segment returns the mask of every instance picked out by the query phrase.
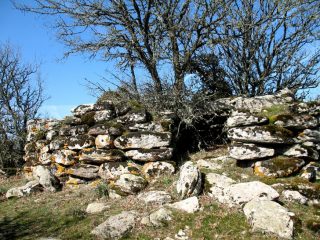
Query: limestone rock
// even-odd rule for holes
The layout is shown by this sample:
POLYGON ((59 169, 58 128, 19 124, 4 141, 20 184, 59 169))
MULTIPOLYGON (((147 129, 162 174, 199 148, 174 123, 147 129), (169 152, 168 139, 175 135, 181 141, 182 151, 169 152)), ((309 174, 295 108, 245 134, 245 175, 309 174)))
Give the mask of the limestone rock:
POLYGON ((245 126, 258 125, 263 124, 268 122, 268 119, 265 117, 255 116, 247 112, 245 112, 233 111, 231 115, 228 119, 226 123, 226 126, 230 128, 232 127, 245 126))
POLYGON ((282 193, 283 198, 291 202, 296 202, 302 204, 307 204, 308 200, 308 198, 307 198, 301 194, 297 191, 288 190, 284 190, 282 193))
POLYGON ((8 190, 6 194, 6 198, 21 197, 29 195, 34 192, 38 192, 43 190, 42 186, 40 185, 39 181, 35 180, 33 181, 31 181, 24 185, 24 186, 12 188, 8 190))
POLYGON ((218 174, 214 173, 209 173, 205 175, 206 187, 207 192, 208 190, 208 195, 216 199, 220 202, 223 202, 224 200, 224 189, 232 184, 233 184, 237 183, 232 179, 223 175, 218 174))
POLYGON ((261 143, 284 144, 289 144, 294 143, 293 139, 291 138, 293 137, 292 132, 283 128, 275 126, 268 125, 266 126, 257 126, 237 128, 233 128, 229 129, 228 134, 229 139, 233 140, 233 141, 249 143, 261 143))
POLYGON ((88 126, 86 125, 70 126, 66 126, 68 125, 61 127, 59 130, 59 135, 62 136, 74 136, 81 135, 85 134, 88 130, 88 126))
POLYGON ((116 188, 125 194, 135 194, 140 191, 144 189, 147 185, 147 181, 142 177, 131 174, 122 174, 119 178, 114 184, 115 189, 116 188))
POLYGON ((188 198, 178 202, 173 203, 168 205, 171 209, 172 208, 187 212, 188 213, 192 213, 196 212, 200 210, 200 205, 197 197, 195 196, 188 198))
POLYGON ((120 136, 124 131, 124 126, 120 124, 115 123, 111 123, 109 124, 97 124, 91 127, 88 132, 89 135, 97 136, 98 135, 103 135, 120 136))
POLYGON ((314 117, 310 115, 306 115, 302 114, 300 115, 280 115, 276 117, 275 122, 274 124, 280 126, 287 128, 301 130, 310 128, 314 128, 318 126, 318 120, 314 117))
POLYGON ((308 157, 308 150, 300 145, 298 144, 296 144, 294 145, 284 149, 283 153, 282 154, 282 155, 292 157, 298 157, 296 158, 303 157, 308 157))
POLYGON ((70 111, 72 112, 74 116, 79 117, 80 117, 86 113, 94 111, 101 109, 103 108, 101 107, 96 106, 98 105, 92 104, 83 104, 78 106, 72 110, 70 111))
POLYGON ((107 163, 101 164, 99 170, 98 174, 100 178, 110 181, 111 180, 116 180, 121 175, 127 173, 129 173, 129 171, 127 167, 127 163, 125 162, 109 162, 107 163))
POLYGON ((116 149, 112 149, 108 150, 101 149, 87 148, 89 149, 84 149, 80 152, 79 161, 80 161, 88 163, 96 163, 115 162, 122 161, 126 158, 125 157, 124 153, 120 150, 116 149))
POLYGON ((168 162, 151 162, 145 164, 142 169, 142 173, 144 174, 146 178, 157 178, 163 175, 170 175, 174 174, 175 170, 175 169, 174 165, 168 162))
POLYGON ((54 130, 51 130, 47 132, 46 135, 46 140, 51 141, 57 136, 58 136, 58 132, 54 130))
POLYGON ((172 198, 169 193, 168 193, 164 191, 150 191, 148 192, 141 193, 136 197, 140 200, 146 203, 147 204, 159 204, 164 205, 162 204, 168 203, 172 201, 172 198))
POLYGON ((267 160, 261 161, 256 162, 254 166, 254 173, 259 176, 266 177, 286 177, 296 173, 299 172, 301 168, 305 165, 305 161, 303 159, 297 158, 278 156, 278 157, 267 160))
POLYGON ((117 122, 124 124, 130 124, 134 123, 138 124, 140 123, 144 123, 148 121, 148 113, 144 109, 142 110, 131 111, 126 114, 127 115, 122 116, 117 119, 117 122))
POLYGON ((90 179, 94 179, 98 177, 99 166, 86 164, 81 164, 77 166, 76 166, 72 169, 71 169, 67 172, 72 176, 79 178, 90 179))
POLYGON ((99 239, 119 239, 127 235, 134 227, 138 218, 138 214, 132 211, 129 212, 125 211, 117 215, 109 217, 106 221, 96 227, 96 228, 90 233, 94 235, 99 239))
POLYGON ((110 135, 98 135, 95 140, 95 142, 96 148, 101 149, 108 149, 113 148, 113 137, 110 135))
POLYGON ((114 110, 102 110, 100 111, 96 111, 94 117, 95 122, 100 123, 98 122, 108 121, 114 118, 115 117, 115 113, 114 110))
POLYGON ((188 197, 193 196, 199 195, 201 191, 202 181, 201 173, 199 169, 190 161, 188 161, 182 165, 180 169, 179 179, 178 179, 176 188, 177 192, 181 199, 188 197))
POLYGON ((32 169, 33 173, 33 177, 38 180, 38 181, 42 187, 46 190, 53 192, 57 191, 60 187, 60 185, 59 181, 50 171, 50 170, 43 166, 39 166, 41 165, 37 166, 32 169))
POLYGON ((171 211, 165 208, 161 208, 156 211, 152 212, 149 217, 149 220, 152 226, 159 227, 167 225, 172 219, 173 221, 172 213, 171 211))
POLYGON ((146 149, 130 150, 126 152, 125 151, 125 155, 133 160, 138 161, 148 162, 155 161, 159 161, 170 160, 172 156, 173 150, 172 148, 168 148, 166 149, 146 149))
POLYGON ((53 161, 57 163, 61 164, 65 166, 70 166, 76 163, 75 162, 75 161, 77 154, 75 151, 64 149, 60 150, 58 150, 53 153, 52 156, 53 161))
POLYGON ((242 143, 244 144, 232 144, 229 149, 229 151, 230 157, 234 158, 238 160, 252 160, 275 156, 274 155, 276 151, 272 148, 258 146, 254 144, 246 144, 242 143))
POLYGON ((39 156, 39 162, 43 165, 47 165, 51 163, 52 155, 53 154, 47 153, 40 153, 39 156))
POLYGON ((81 184, 86 184, 89 182, 83 179, 76 178, 69 176, 69 177, 65 184, 67 185, 65 186, 76 187, 74 186, 79 186, 81 184))
POLYGON ((64 148, 66 139, 64 138, 57 138, 53 140, 52 140, 49 145, 49 147, 51 151, 63 149, 64 148))
POLYGON ((308 180, 309 181, 314 182, 312 181, 320 180, 320 163, 318 162, 311 162, 308 164, 302 169, 300 177, 308 180))
POLYGON ((307 142, 307 141, 316 143, 320 143, 320 131, 318 130, 305 129, 302 133, 299 134, 298 139, 303 142, 307 142))
POLYGON ((161 132, 165 132, 165 130, 162 126, 161 124, 152 122, 147 122, 149 123, 137 123, 132 126, 129 126, 129 130, 134 131, 144 131, 161 132))
POLYGON ((67 137, 65 143, 68 149, 73 150, 80 150, 86 148, 90 148, 90 147, 94 146, 94 141, 95 139, 89 136, 85 135, 79 135, 77 136, 71 137, 67 137))
POLYGON ((95 203, 91 203, 87 206, 86 211, 86 212, 90 214, 94 214, 102 212, 110 208, 110 206, 105 203, 97 202, 93 202, 95 203))
POLYGON ((269 200, 273 200, 278 198, 279 196, 278 192, 271 187, 270 186, 258 181, 255 181, 251 182, 247 182, 235 184, 228 186, 224 189, 224 196, 225 194, 224 202, 230 206, 231 207, 238 207, 252 200, 257 198, 261 198, 269 200))
POLYGON ((294 226, 291 217, 295 215, 279 204, 275 202, 268 200, 252 200, 245 205, 243 210, 245 215, 249 222, 252 226, 254 231, 260 231, 272 233, 277 235, 280 237, 287 239, 292 239, 293 235, 294 226))
POLYGON ((171 134, 169 133, 165 133, 143 132, 132 132, 125 135, 119 137, 114 141, 114 145, 118 148, 123 149, 150 149, 154 148, 167 147, 170 145, 171 139, 171 134))

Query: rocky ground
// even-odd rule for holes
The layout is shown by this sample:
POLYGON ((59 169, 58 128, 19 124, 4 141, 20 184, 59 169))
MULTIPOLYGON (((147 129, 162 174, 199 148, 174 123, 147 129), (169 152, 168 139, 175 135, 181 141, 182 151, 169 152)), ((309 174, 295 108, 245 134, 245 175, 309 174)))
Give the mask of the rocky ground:
POLYGON ((0 187, 0 239, 132 239, 282 239, 319 239, 320 219, 319 196, 320 182, 311 183, 297 177, 281 178, 262 178, 254 175, 251 168, 236 167, 236 162, 228 157, 227 148, 223 147, 209 152, 200 152, 190 156, 189 161, 175 174, 162 176, 154 180, 139 194, 120 198, 115 194, 108 196, 108 190, 105 184, 99 183, 72 188, 68 188, 57 192, 38 192, 25 197, 19 198, 6 199, 5 195, 8 189, 25 184, 27 180, 17 177, 1 180, 0 187))

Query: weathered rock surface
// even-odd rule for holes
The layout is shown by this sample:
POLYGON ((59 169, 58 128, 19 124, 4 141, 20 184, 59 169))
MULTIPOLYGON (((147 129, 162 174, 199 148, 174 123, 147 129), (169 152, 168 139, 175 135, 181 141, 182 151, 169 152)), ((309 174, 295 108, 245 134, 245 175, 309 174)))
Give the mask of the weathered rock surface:
POLYGON ((250 201, 254 199, 259 198, 270 200, 278 199, 279 195, 277 191, 271 187, 261 182, 257 181, 252 181, 254 182, 247 182, 229 185, 223 191, 225 196, 223 200, 223 202, 227 204, 232 207, 237 207, 241 206, 250 201))
POLYGON ((276 151, 272 148, 258 146, 254 144, 232 144, 229 149, 229 156, 238 160, 252 160, 275 156, 274 155, 276 151))
POLYGON ((319 124, 318 119, 310 115, 306 115, 302 114, 303 115, 280 115, 276 117, 276 120, 274 124, 280 126, 291 129, 296 129, 301 130, 310 128, 314 128, 318 126, 319 124))
POLYGON ((115 112, 112 110, 102 110, 100 111, 96 111, 94 115, 94 118, 95 122, 99 122, 108 121, 114 118, 115 116, 115 112))
POLYGON ((42 191, 43 189, 39 182, 40 181, 35 180, 27 183, 26 185, 19 187, 12 188, 8 190, 6 194, 6 198, 21 197, 29 195, 32 193, 42 191))
POLYGON ((224 202, 224 197, 225 197, 224 193, 224 189, 232 184, 233 184, 237 183, 232 179, 223 175, 218 174, 214 173, 209 173, 205 175, 206 186, 206 190, 208 193, 208 195, 216 199, 220 202, 224 202))
POLYGON ((37 166, 32 169, 33 173, 33 176, 40 184, 45 190, 53 192, 57 191, 60 187, 60 185, 59 181, 50 171, 50 170, 43 166, 39 166, 41 165, 37 166))
POLYGON ((311 162, 304 167, 303 168, 300 177, 301 177, 308 180, 314 182, 312 181, 320 180, 320 163, 318 162, 311 162))
POLYGON ((300 204, 307 204, 308 200, 308 198, 307 198, 301 194, 297 191, 288 190, 284 190, 282 193, 283 198, 288 201, 292 202, 296 202, 300 204))
POLYGON ((268 119, 265 117, 255 116, 247 112, 243 112, 233 111, 231 115, 228 119, 226 123, 226 126, 230 128, 232 127, 247 126, 263 124, 268 122, 268 119))
POLYGON ((164 147, 168 147, 170 144, 171 138, 171 134, 169 133, 164 133, 144 132, 132 132, 125 135, 119 137, 114 141, 114 145, 118 148, 123 149, 148 149, 164 147))
POLYGON ((259 176, 270 177, 286 177, 296 173, 300 171, 301 168, 305 165, 305 161, 303 159, 297 158, 288 157, 284 157, 278 156, 280 157, 273 158, 269 160, 259 161, 255 163, 254 168, 254 173, 259 176))
POLYGON ((96 148, 101 149, 108 149, 113 148, 113 137, 111 135, 107 135, 107 134, 105 135, 98 135, 95 140, 95 142, 96 148))
POLYGON ((95 235, 98 239, 119 239, 127 235, 134 227, 138 218, 138 217, 137 213, 133 212, 134 211, 128 212, 125 211, 117 215, 109 217, 107 220, 98 226, 92 231, 91 230, 91 234, 95 235))
POLYGON ((82 164, 74 168, 69 170, 68 173, 73 176, 75 177, 87 179, 96 179, 98 176, 99 166, 86 164, 82 164))
POLYGON ((298 139, 303 142, 307 142, 307 141, 316 143, 320 143, 320 131, 318 130, 305 129, 302 133, 299 134, 298 139))
POLYGON ((76 155, 77 157, 77 152, 71 150, 63 149, 64 150, 59 150, 55 151, 52 155, 52 160, 57 163, 61 164, 65 166, 70 166, 74 164, 75 163, 76 155))
POLYGON ((142 109, 144 110, 131 111, 126 114, 127 115, 122 116, 117 119, 117 122, 124 124, 140 123, 144 123, 147 122, 148 118, 148 114, 147 114, 146 110, 142 109))
POLYGON ((257 126, 237 128, 233 128, 229 129, 228 134, 229 139, 233 140, 234 141, 248 143, 259 143, 264 144, 262 143, 283 144, 290 144, 294 143, 293 139, 291 138, 293 137, 292 132, 283 128, 274 126, 268 126, 270 125, 266 126, 257 126))
POLYGON ((88 134, 91 135, 95 136, 100 135, 108 135, 106 134, 113 136, 120 136, 124 132, 124 128, 123 125, 119 124, 112 123, 112 124, 105 125, 107 124, 96 124, 96 125, 91 127, 88 131, 88 134))
POLYGON ((147 204, 159 204, 164 205, 162 204, 168 203, 172 201, 172 198, 169 193, 168 193, 164 191, 148 191, 150 192, 145 192, 138 195, 137 198, 142 201, 146 203, 147 204))
POLYGON ((284 149, 283 153, 282 154, 282 155, 292 157, 298 157, 296 158, 303 157, 308 157, 308 150, 300 145, 298 144, 296 144, 294 145, 284 149))
POLYGON ((173 150, 172 148, 168 148, 166 149, 146 149, 130 150, 126 152, 125 151, 125 155, 133 160, 138 161, 148 162, 153 161, 159 161, 170 160, 172 156, 173 150))
POLYGON ((157 210, 153 212, 152 212, 148 218, 149 218, 150 225, 157 227, 165 226, 166 225, 171 221, 173 220, 172 213, 171 211, 165 208, 161 208, 157 210))
POLYGON ((176 185, 177 192, 181 199, 183 199, 187 197, 195 196, 200 194, 202 185, 202 178, 201 173, 197 166, 194 165, 192 161, 187 161, 181 166, 180 171, 179 178, 177 182, 177 187, 176 185))
POLYGON ((196 164, 198 168, 203 169, 215 170, 223 168, 221 164, 218 164, 214 162, 201 159, 197 161, 196 160, 196 164))
POLYGON ((79 117, 85 114, 86 113, 97 110, 102 109, 102 108, 94 104, 82 104, 84 105, 80 105, 75 108, 70 112, 72 112, 74 116, 79 117))
POLYGON ((114 184, 114 187, 121 191, 122 193, 129 194, 135 194, 142 190, 147 186, 147 182, 143 177, 134 175, 132 174, 122 174, 119 178, 114 184))
POLYGON ((127 173, 129 173, 129 171, 127 167, 127 163, 125 162, 109 162, 100 165, 98 174, 100 178, 107 180, 114 180, 118 179, 120 175, 127 173))
POLYGON ((102 212, 110 208, 110 206, 105 203, 97 202, 93 202, 95 203, 91 203, 87 206, 86 211, 86 212, 90 214, 94 214, 102 212))
POLYGON ((175 170, 175 168, 172 163, 166 162, 150 162, 143 165, 142 172, 146 178, 156 178, 161 176, 162 175, 170 175, 174 174, 175 170))
MULTIPOLYGON (((76 137, 67 137, 64 143, 68 148, 68 149, 73 150, 80 150, 86 148, 90 148, 90 147, 94 146, 94 141, 95 139, 89 136, 85 135, 79 135, 76 137)), ((60 146, 59 148, 61 148, 60 146)))
POLYGON ((107 150, 101 149, 87 148, 89 149, 83 149, 80 154, 79 159, 79 161, 90 163, 99 163, 112 162, 116 162, 125 160, 125 156, 123 152, 121 150, 115 149, 111 149, 107 150))
POLYGON ((167 205, 172 208, 187 212, 188 213, 192 213, 196 212, 200 210, 200 206, 198 198, 195 196, 188 198, 178 202, 171 204, 167 205))
POLYGON ((249 222, 252 226, 254 231, 260 231, 267 232, 275 234, 280 237, 287 239, 292 239, 293 235, 294 226, 291 217, 295 215, 279 204, 275 202, 268 200, 257 200, 253 200, 249 202, 245 205, 243 210, 249 222))

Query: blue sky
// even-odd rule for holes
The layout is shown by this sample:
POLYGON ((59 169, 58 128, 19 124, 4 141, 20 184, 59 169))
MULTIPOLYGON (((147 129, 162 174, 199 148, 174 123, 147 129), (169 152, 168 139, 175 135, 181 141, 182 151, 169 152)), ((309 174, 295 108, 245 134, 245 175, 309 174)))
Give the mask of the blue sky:
POLYGON ((85 78, 95 81, 99 80, 101 76, 105 76, 105 70, 108 66, 107 63, 96 60, 89 60, 82 55, 72 56, 67 59, 62 60, 65 49, 63 44, 57 41, 54 31, 46 26, 49 22, 43 17, 39 17, 33 14, 25 13, 19 11, 13 8, 10 0, 0 0, 0 27, 1 31, 0 38, 0 43, 10 42, 10 44, 19 49, 24 61, 30 63, 36 62, 41 64, 40 68, 40 72, 43 79, 46 95, 50 96, 50 99, 46 101, 41 110, 42 115, 55 118, 60 118, 69 113, 70 109, 80 104, 87 103, 91 103, 95 101, 95 97, 92 97, 85 86, 85 78))
MULTIPOLYGON (((70 113, 71 109, 80 104, 95 102, 96 98, 90 95, 89 91, 85 86, 85 78, 94 82, 99 80, 102 76, 107 77, 105 70, 107 69, 111 72, 115 73, 114 66, 105 62, 94 60, 89 60, 86 56, 80 55, 72 55, 66 59, 62 60, 65 49, 64 45, 55 38, 55 33, 51 28, 47 27, 50 23, 50 18, 46 17, 40 17, 34 14, 24 13, 15 9, 12 5, 10 0, 0 0, 0 27, 1 31, 0 38, 0 43, 4 43, 8 41, 15 47, 19 48, 21 54, 25 62, 34 62, 41 63, 40 71, 45 84, 44 84, 46 95, 50 96, 41 109, 42 117, 61 118, 70 113)), ((320 94, 320 87, 310 91, 312 96, 320 94)), ((144 75, 140 74, 139 79, 144 79, 144 75)), ((23 1, 28 3, 28 0, 23 1)))

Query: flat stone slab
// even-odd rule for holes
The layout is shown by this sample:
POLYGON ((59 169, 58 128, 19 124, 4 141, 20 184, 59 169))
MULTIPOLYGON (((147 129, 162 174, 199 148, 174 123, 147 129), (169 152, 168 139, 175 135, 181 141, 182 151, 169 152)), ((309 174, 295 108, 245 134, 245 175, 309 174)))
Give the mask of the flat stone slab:
POLYGON ((264 147, 253 144, 237 143, 239 144, 232 144, 229 149, 229 156, 238 160, 252 160, 275 156, 274 155, 276 151, 272 148, 264 147))

